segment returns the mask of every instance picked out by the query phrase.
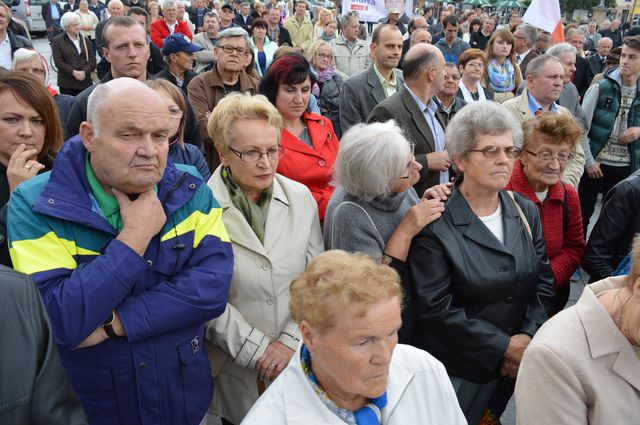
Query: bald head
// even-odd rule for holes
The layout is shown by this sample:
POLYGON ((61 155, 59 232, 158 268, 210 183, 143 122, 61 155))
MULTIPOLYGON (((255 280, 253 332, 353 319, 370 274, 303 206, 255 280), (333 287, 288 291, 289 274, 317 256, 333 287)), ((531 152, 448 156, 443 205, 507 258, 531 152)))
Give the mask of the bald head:
POLYGON ((432 37, 430 33, 427 29, 417 29, 410 35, 410 48, 417 44, 421 43, 426 44, 432 44, 432 37))
POLYGON ((443 68, 445 63, 444 58, 440 50, 436 47, 430 44, 421 44, 423 43, 415 45, 409 49, 405 56, 403 64, 403 74, 406 81, 420 79, 423 71, 428 68, 443 68))
POLYGON ((167 115, 167 120, 169 119, 168 110, 163 106, 164 102, 162 98, 158 93, 151 89, 144 83, 136 79, 125 77, 120 77, 98 85, 89 97, 87 108, 87 120, 92 126, 95 134, 99 135, 104 125, 114 121, 114 114, 124 103, 136 105, 145 110, 163 112, 167 115), (108 121, 102 119, 105 117, 111 117, 108 121))

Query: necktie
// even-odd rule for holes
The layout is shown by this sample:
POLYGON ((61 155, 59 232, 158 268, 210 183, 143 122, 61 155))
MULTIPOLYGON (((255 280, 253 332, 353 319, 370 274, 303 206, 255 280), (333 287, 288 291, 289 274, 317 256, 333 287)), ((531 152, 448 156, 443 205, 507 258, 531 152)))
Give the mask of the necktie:
POLYGON ((521 60, 521 56, 519 55, 517 55, 516 58, 516 63, 519 64, 520 64, 521 60))

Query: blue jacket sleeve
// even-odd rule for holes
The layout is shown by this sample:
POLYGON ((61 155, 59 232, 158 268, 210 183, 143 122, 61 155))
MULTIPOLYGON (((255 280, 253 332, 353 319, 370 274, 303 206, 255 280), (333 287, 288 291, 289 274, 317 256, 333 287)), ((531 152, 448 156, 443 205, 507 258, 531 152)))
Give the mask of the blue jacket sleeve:
POLYGON ((231 245, 222 220, 222 210, 214 205, 215 201, 207 186, 202 185, 200 192, 207 195, 206 208, 201 209, 209 213, 200 215, 196 220, 194 231, 194 247, 186 267, 170 280, 162 282, 139 294, 129 296, 117 309, 126 332, 129 341, 137 341, 156 335, 200 323, 204 323, 221 315, 226 307, 233 268, 233 257, 231 245), (198 242, 198 235, 204 235, 198 242))

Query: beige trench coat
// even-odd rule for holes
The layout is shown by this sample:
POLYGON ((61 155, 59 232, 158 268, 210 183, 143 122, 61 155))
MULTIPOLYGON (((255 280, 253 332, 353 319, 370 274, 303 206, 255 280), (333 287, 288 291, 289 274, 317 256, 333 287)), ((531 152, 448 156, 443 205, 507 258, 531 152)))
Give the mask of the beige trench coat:
POLYGON ((273 196, 268 211, 263 246, 240 211, 231 202, 228 191, 221 178, 221 167, 217 167, 208 184, 223 210, 223 219, 232 244, 234 255, 234 268, 227 308, 222 315, 208 324, 206 332, 207 346, 215 383, 212 412, 238 425, 258 398, 255 363, 262 355, 271 341, 278 340, 295 351, 300 341, 300 336, 297 324, 290 320, 288 308, 290 282, 303 271, 310 260, 323 251, 323 241, 320 228, 316 202, 307 188, 301 184, 277 174, 274 180, 273 196))

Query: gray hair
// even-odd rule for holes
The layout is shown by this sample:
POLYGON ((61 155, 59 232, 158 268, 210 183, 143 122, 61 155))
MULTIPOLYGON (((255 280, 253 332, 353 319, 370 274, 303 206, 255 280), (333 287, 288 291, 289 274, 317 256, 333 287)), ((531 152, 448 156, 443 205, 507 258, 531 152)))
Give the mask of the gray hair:
POLYGON ((350 22, 352 18, 354 18, 358 21, 358 15, 350 12, 348 12, 343 15, 342 16, 340 20, 340 28, 342 28, 347 27, 350 22))
POLYGON ((219 23, 219 17, 217 13, 212 11, 208 11, 210 12, 205 13, 203 17, 203 22, 204 20, 204 18, 215 18, 219 23))
POLYGON ((119 6, 124 7, 124 5, 122 1, 120 0, 111 0, 107 6, 107 9, 109 9, 109 6, 116 5, 121 5, 119 6))
POLYGON ((61 27, 65 30, 72 24, 78 22, 80 22, 80 16, 74 12, 65 12, 60 19, 60 23, 61 27))
POLYGON ((99 136, 102 128, 101 109, 105 99, 109 92, 109 85, 105 84, 97 84, 95 88, 89 96, 88 98, 87 107, 86 119, 91 125, 96 136, 99 136))
POLYGON ((596 45, 599 46, 601 42, 606 41, 610 41, 608 42, 613 43, 612 39, 608 37, 602 37, 597 41, 596 45))
POLYGON ((526 69, 526 77, 530 76, 537 77, 540 75, 546 65, 547 62, 551 61, 555 61, 562 64, 557 58, 549 54, 544 54, 538 56, 529 62, 526 69))
POLYGON ((353 126, 343 135, 337 157, 334 166, 334 176, 336 183, 342 186, 346 192, 355 197, 367 202, 381 196, 385 197, 391 195, 392 183, 407 171, 406 165, 411 151, 410 144, 394 121, 391 120, 383 123, 361 124, 353 126))
MULTIPOLYGON (((514 145, 520 147, 523 143, 523 132, 521 124, 504 105, 491 101, 479 101, 469 104, 457 112, 447 127, 445 134, 446 149, 452 159, 465 159, 476 146, 479 135, 501 135, 508 132, 512 134, 514 145)), ((459 171, 454 160, 453 164, 454 170, 459 171)))
POLYGON ((546 54, 550 55, 559 60, 561 60, 561 56, 565 53, 570 52, 577 55, 577 49, 572 45, 568 43, 564 42, 565 43, 559 43, 552 46, 546 51, 546 54))
POLYGON ((218 45, 220 45, 222 40, 227 38, 240 37, 244 37, 245 42, 249 45, 250 42, 248 33, 241 27, 231 27, 219 32, 217 42, 218 45))
POLYGON ((527 40, 528 46, 530 49, 534 46, 537 39, 537 28, 531 25, 527 24, 522 24, 517 27, 517 30, 522 31, 527 40))
POLYGON ((161 10, 163 10, 167 7, 177 6, 177 2, 174 0, 166 0, 162 3, 161 10))
POLYGON ((584 36, 586 35, 580 30, 576 28, 572 28, 566 33, 565 38, 566 39, 567 39, 576 34, 578 34, 584 36))

